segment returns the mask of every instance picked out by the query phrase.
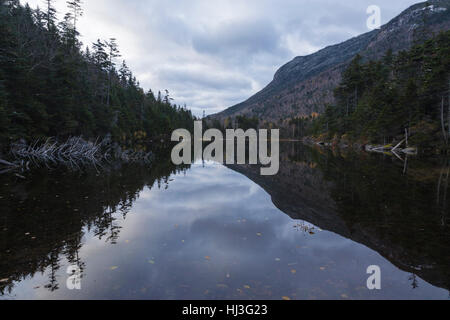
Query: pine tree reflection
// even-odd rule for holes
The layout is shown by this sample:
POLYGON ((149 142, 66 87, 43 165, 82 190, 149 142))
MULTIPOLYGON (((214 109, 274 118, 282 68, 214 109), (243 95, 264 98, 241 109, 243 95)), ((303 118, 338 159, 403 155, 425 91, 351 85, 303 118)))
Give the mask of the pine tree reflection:
POLYGON ((48 284, 44 287, 51 291, 59 290, 61 284, 56 275, 64 263, 78 266, 82 277, 86 266, 79 254, 83 244, 82 239, 86 232, 91 232, 99 238, 113 245, 117 243, 121 229, 117 220, 126 218, 132 206, 144 188, 167 187, 170 174, 186 171, 188 167, 174 167, 169 159, 158 159, 152 167, 134 165, 115 165, 98 171, 94 168, 70 172, 64 169, 49 171, 47 168, 31 172, 24 181, 12 175, 0 177, 0 280, 0 295, 11 293, 15 283, 39 273, 48 273, 48 284))

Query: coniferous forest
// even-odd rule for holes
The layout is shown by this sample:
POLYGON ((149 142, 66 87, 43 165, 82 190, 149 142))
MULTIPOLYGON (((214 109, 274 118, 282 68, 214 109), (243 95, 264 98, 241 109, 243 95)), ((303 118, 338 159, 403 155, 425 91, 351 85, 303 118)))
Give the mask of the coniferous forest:
POLYGON ((315 118, 295 120, 290 124, 302 126, 298 131, 327 140, 367 143, 389 143, 399 140, 406 135, 409 137, 409 143, 426 149, 427 147, 440 148, 449 144, 450 134, 450 32, 444 32, 421 44, 418 44, 408 51, 403 51, 395 55, 389 50, 381 61, 364 61, 361 56, 357 55, 343 74, 341 83, 334 91, 336 103, 327 107, 325 113, 315 118))
POLYGON ((6 145, 19 139, 32 140, 47 137, 65 138, 72 136, 81 136, 88 138, 111 136, 117 142, 132 142, 136 139, 148 139, 165 135, 178 128, 191 128, 193 117, 190 110, 173 104, 168 92, 154 94, 151 90, 145 93, 121 56, 116 39, 100 40, 87 47, 80 41, 77 23, 84 13, 81 0, 67 0, 67 12, 61 22, 57 20, 53 0, 45 0, 41 9, 31 9, 28 5, 22 6, 18 0, 7 1, 0 0, 0 144, 6 145))

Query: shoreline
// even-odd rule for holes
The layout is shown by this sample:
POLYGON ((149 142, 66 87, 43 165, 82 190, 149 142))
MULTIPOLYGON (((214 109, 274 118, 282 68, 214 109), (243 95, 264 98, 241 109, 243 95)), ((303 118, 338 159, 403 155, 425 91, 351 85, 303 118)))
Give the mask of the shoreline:
POLYGON ((315 139, 311 137, 304 137, 301 141, 307 145, 313 145, 325 148, 345 150, 351 149, 351 150, 355 151, 371 153, 380 153, 392 155, 399 157, 402 154, 406 155, 415 156, 419 155, 419 149, 416 147, 407 146, 404 148, 400 147, 405 144, 405 139, 395 144, 382 145, 372 144, 355 143, 333 142, 329 142, 318 139, 315 139))

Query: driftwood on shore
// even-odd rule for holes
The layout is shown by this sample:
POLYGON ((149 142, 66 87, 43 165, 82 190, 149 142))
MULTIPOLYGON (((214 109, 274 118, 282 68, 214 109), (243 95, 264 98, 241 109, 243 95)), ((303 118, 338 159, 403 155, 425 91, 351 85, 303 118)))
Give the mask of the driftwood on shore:
POLYGON ((13 159, 9 161, 0 159, 0 174, 17 170, 24 171, 29 170, 31 165, 40 166, 42 163, 48 167, 51 165, 64 165, 73 169, 79 169, 86 166, 102 166, 103 163, 110 163, 115 161, 119 161, 123 163, 138 163, 147 164, 151 163, 153 156, 151 152, 128 150, 124 150, 116 144, 111 143, 108 139, 104 139, 100 143, 98 138, 95 142, 87 141, 80 137, 73 137, 64 142, 59 142, 55 139, 39 140, 35 141, 31 144, 21 141, 12 145, 10 153, 13 159))
POLYGON ((13 144, 11 150, 12 155, 17 159, 28 159, 33 161, 59 163, 84 163, 89 162, 93 163, 100 162, 108 154, 102 151, 102 147, 106 144, 103 142, 88 142, 80 138, 70 138, 65 142, 61 143, 48 139, 43 143, 38 140, 29 145, 23 142, 13 144))
POLYGON ((2 159, 0 159, 0 174, 2 174, 10 172, 14 170, 15 169, 19 168, 19 165, 2 159))
POLYGON ((418 152, 416 148, 412 148, 410 147, 402 149, 399 147, 407 140, 402 140, 400 143, 395 146, 394 147, 389 145, 387 146, 378 146, 366 145, 364 149, 368 152, 374 152, 383 153, 390 152, 394 154, 395 155, 401 153, 411 155, 416 155, 418 152))
POLYGON ((7 167, 17 167, 17 165, 13 163, 9 162, 5 160, 0 159, 0 165, 7 167))
POLYGON ((408 147, 408 134, 405 138, 400 142, 394 146, 395 145, 370 145, 354 144, 354 145, 342 143, 334 144, 330 142, 325 142, 321 141, 317 142, 309 138, 303 140, 304 143, 309 144, 315 144, 322 147, 336 147, 344 149, 351 148, 358 150, 363 150, 367 152, 382 153, 391 153, 397 157, 401 154, 410 155, 418 155, 418 149, 413 147, 408 147), (400 147, 405 144, 405 149, 400 147))

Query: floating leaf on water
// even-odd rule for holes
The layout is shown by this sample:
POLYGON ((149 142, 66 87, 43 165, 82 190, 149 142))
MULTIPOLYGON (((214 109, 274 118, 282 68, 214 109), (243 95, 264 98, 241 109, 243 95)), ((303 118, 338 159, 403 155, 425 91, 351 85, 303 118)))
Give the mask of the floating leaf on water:
POLYGON ((150 265, 151 264, 155 264, 155 261, 153 260, 149 260, 150 265))
POLYGON ((244 285, 244 288, 246 289, 250 289, 252 288, 248 285, 244 285))
POLYGON ((282 300, 289 301, 291 300, 291 298, 287 296, 283 296, 282 299, 282 300))
POLYGON ((115 270, 119 268, 117 266, 113 266, 109 269, 113 271, 115 270))
POLYGON ((205 259, 209 261, 210 259, 211 261, 211 257, 209 256, 205 256, 205 259))
POLYGON ((298 272, 294 269, 292 269, 291 272, 292 274, 296 274, 298 272))

